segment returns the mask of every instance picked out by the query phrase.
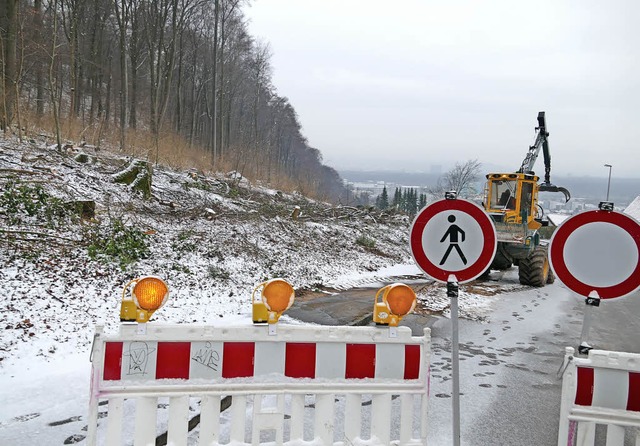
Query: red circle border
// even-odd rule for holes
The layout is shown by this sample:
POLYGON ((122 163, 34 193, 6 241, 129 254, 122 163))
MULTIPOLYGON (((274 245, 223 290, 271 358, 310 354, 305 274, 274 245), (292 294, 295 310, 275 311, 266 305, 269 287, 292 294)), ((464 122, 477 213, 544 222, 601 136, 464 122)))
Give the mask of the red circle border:
POLYGON ((478 277, 489 267, 494 258, 497 247, 497 236, 493 222, 481 207, 467 200, 461 199, 444 199, 428 205, 419 212, 413 222, 410 231, 410 249, 415 262, 425 273, 437 281, 447 283, 450 275, 454 275, 459 283, 465 283, 478 277), (422 234, 427 224, 437 213, 456 210, 467 214, 477 221, 482 231, 484 242, 480 255, 474 264, 462 270, 456 271, 448 271, 432 263, 426 256, 422 242, 422 234))
POLYGON ((571 217, 560 224, 554 233, 550 241, 549 256, 551 267, 558 279, 570 289, 579 295, 586 297, 593 291, 597 292, 599 297, 603 299, 608 299, 622 297, 630 294, 640 288, 640 261, 628 278, 619 284, 606 287, 599 287, 583 283, 571 274, 564 260, 564 248, 571 233, 580 227, 590 223, 601 222, 613 224, 625 230, 635 242, 638 249, 638 255, 640 260, 640 224, 632 218, 619 212, 593 210, 583 212, 571 217))

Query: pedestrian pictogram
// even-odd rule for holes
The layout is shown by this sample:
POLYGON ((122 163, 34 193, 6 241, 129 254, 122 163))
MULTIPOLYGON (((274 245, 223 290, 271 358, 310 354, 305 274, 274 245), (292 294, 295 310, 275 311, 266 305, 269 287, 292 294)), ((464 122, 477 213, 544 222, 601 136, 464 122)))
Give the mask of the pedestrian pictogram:
POLYGON ((550 242, 549 253, 550 265, 558 279, 571 290, 581 296, 587 297, 595 294, 602 299, 622 297, 631 294, 640 287, 640 224, 630 216, 614 211, 594 210, 580 213, 565 220, 556 230, 550 242))
MULTIPOLYGON (((446 232, 440 241, 442 243, 448 238, 450 243, 444 256, 438 265, 443 265, 451 252, 454 247, 461 258, 463 264, 467 265, 467 260, 460 248, 458 244, 458 233, 461 237, 461 242, 465 242, 465 233, 458 225, 452 224, 446 232)), ((455 215, 452 214, 447 218, 450 223, 454 223, 456 220, 455 215)))
POLYGON ((463 199, 446 199, 435 202, 421 210, 414 220, 410 233, 410 247, 416 264, 428 275, 438 281, 447 283, 450 275, 454 275, 457 281, 463 283, 474 279, 482 274, 490 265, 496 252, 497 240, 495 229, 492 221, 482 208, 474 203, 463 199))

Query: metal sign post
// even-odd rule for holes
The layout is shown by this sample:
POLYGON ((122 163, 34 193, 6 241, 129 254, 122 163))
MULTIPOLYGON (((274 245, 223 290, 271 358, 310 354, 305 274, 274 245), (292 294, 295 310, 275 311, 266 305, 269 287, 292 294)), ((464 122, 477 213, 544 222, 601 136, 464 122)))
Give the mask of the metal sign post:
POLYGON ((458 316, 458 302, 459 288, 457 280, 454 275, 450 275, 447 284, 447 295, 450 299, 451 303, 452 339, 452 382, 453 436, 454 446, 460 446, 460 400, 459 367, 459 339, 458 316))
POLYGON ((454 446, 460 446, 460 405, 458 304, 459 290, 458 283, 469 282, 482 274, 491 264, 497 248, 497 240, 495 228, 491 219, 481 207, 469 201, 458 198, 455 191, 445 193, 445 199, 433 203, 420 211, 413 222, 410 232, 410 248, 416 264, 428 275, 440 283, 446 283, 448 296, 451 301, 452 343, 452 378, 453 442, 454 446))
POLYGON ((583 324, 578 352, 581 354, 587 354, 592 348, 589 343, 589 333, 594 310, 595 307, 599 307, 600 303, 600 299, 597 292, 593 291, 590 296, 585 299, 585 305, 583 324))

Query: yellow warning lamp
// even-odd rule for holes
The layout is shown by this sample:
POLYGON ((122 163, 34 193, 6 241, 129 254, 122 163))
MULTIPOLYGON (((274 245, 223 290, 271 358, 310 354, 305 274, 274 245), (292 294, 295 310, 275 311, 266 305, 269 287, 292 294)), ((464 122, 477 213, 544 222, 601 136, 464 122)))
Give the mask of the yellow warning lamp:
POLYGON ((416 303, 416 295, 412 288, 402 283, 395 283, 386 286, 378 290, 375 297, 373 316, 373 321, 379 325, 388 325, 392 327, 396 327, 402 318, 414 310, 416 303), (378 301, 381 294, 382 296, 382 301, 378 301))
POLYGON ((284 311, 291 307, 295 298, 295 292, 291 284, 280 278, 275 278, 257 285, 252 294, 252 318, 254 323, 268 323, 273 324, 277 322, 284 311), (260 296, 256 298, 256 293, 261 287, 262 289, 260 296))
POLYGON ((120 321, 144 323, 148 321, 155 311, 159 309, 167 300, 169 295, 169 290, 167 285, 163 280, 158 277, 152 276, 141 277, 134 279, 127 284, 123 290, 120 317, 120 321), (126 291, 133 284, 130 298, 126 298, 126 291))

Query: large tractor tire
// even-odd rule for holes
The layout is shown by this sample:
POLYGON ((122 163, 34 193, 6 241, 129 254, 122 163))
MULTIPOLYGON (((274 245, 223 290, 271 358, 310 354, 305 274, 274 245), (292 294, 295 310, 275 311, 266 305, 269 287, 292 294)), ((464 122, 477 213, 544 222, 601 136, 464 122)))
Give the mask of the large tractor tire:
POLYGON ((547 251, 545 247, 538 246, 528 258, 520 260, 519 265, 519 280, 521 284, 537 287, 542 287, 548 282, 550 270, 549 262, 547 255, 547 251))
POLYGON ((494 258, 491 264, 490 269, 501 270, 505 270, 511 267, 513 263, 511 256, 508 255, 501 243, 499 243, 497 247, 496 253, 494 258))
POLYGON ((550 269, 549 272, 546 284, 552 284, 555 282, 556 278, 556 277, 552 269, 550 269))

